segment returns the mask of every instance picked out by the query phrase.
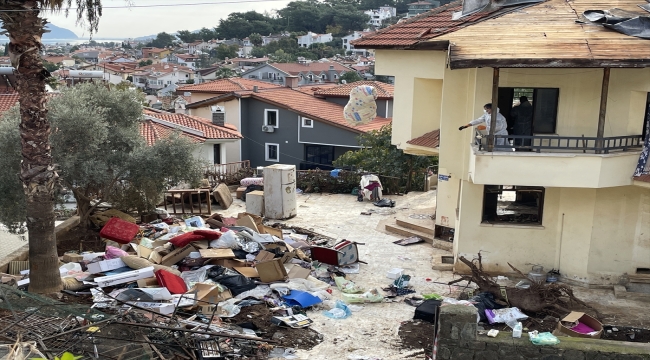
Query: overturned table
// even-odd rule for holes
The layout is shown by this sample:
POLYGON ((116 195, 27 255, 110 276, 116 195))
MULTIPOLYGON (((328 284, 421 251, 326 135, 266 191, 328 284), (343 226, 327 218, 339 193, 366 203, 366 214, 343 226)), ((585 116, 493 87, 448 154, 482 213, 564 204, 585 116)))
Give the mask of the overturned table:
POLYGON ((207 215, 211 215, 211 190, 206 188, 207 189, 187 189, 169 190, 164 193, 164 209, 170 214, 176 215, 181 214, 196 214, 200 215, 203 214, 202 202, 207 201, 207 215), (198 214, 194 212, 194 204, 193 195, 197 195, 198 214), (186 212, 186 207, 185 200, 189 198, 189 212, 186 212), (168 196, 171 195, 171 204, 168 204, 168 196), (180 206, 180 212, 178 212, 176 208, 180 206), (201 198, 203 194, 205 194, 205 198, 201 198), (178 199, 179 204, 175 203, 178 199), (171 207, 171 211, 167 210, 171 207))

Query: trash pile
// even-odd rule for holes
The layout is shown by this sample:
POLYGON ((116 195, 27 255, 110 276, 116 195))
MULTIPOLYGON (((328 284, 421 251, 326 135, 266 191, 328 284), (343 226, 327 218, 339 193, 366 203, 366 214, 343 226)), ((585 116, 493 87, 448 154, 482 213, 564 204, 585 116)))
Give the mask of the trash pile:
MULTIPOLYGON (((137 337, 154 352, 170 354, 206 351, 226 359, 243 359, 269 355, 290 358, 295 349, 278 347, 275 337, 255 324, 289 330, 309 327, 313 322, 306 310, 316 310, 331 319, 345 319, 362 308, 359 304, 384 302, 386 298, 415 293, 408 285, 410 277, 395 269, 387 274, 391 281, 386 295, 378 288, 365 289, 346 278, 347 274, 359 273, 360 263, 358 247, 363 244, 345 240, 339 242, 304 229, 265 225, 261 217, 246 212, 230 219, 216 214, 207 217, 195 216, 184 219, 173 217, 159 210, 159 219, 139 225, 126 214, 110 209, 110 213, 98 218, 103 224, 100 234, 107 244, 104 252, 86 253, 69 252, 62 257, 61 274, 66 294, 73 296, 92 295, 92 310, 108 314, 100 325, 86 319, 70 330, 68 334, 84 334, 88 341, 113 332, 109 327, 128 325, 139 331, 137 337), (332 286, 342 291, 339 299, 333 298, 332 286), (264 311, 263 324, 257 319, 249 320, 264 311), (88 327, 94 328, 97 333, 88 333, 88 327)), ((25 270, 17 285, 22 289, 29 285, 29 270, 25 270)), ((93 352, 93 346, 60 350, 93 352)))

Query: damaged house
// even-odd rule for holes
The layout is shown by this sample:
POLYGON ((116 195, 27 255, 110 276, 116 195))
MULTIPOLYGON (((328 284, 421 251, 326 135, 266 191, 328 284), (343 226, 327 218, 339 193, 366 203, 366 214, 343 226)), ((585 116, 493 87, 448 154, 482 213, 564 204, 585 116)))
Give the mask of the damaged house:
POLYGON ((494 273, 512 273, 508 263, 524 271, 533 263, 560 270, 565 282, 588 286, 619 283, 627 275, 647 273, 650 268, 650 177, 648 173, 648 133, 650 114, 650 38, 643 25, 650 22, 643 0, 621 0, 604 3, 586 0, 500 1, 479 0, 451 3, 352 42, 355 48, 376 49, 376 74, 395 76, 393 143, 409 153, 439 155, 439 180, 435 232, 439 238, 452 239, 456 271, 468 271, 458 259, 461 255, 471 259, 481 252, 484 270, 494 273), (494 135, 476 127, 458 130, 483 114, 484 104, 496 102, 507 123, 508 135, 494 135), (524 117, 525 133, 520 132, 513 122, 522 95, 529 99, 531 115, 524 117))

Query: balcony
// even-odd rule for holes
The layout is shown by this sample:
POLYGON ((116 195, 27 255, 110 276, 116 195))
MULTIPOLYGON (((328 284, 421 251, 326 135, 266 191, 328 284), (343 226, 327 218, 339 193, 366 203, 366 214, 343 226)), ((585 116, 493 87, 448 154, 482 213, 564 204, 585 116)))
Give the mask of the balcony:
POLYGON ((494 152, 486 152, 487 136, 477 133, 470 156, 469 177, 475 184, 502 184, 528 186, 599 188, 632 185, 632 175, 637 163, 643 143, 641 135, 635 135, 599 138, 578 136, 534 136, 496 135, 495 139, 505 139, 505 145, 495 145, 494 152))

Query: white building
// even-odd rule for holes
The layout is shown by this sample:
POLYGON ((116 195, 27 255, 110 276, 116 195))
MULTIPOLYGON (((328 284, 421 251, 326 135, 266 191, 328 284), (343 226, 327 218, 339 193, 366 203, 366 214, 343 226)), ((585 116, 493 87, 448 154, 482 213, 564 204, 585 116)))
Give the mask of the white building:
POLYGON ((194 71, 186 67, 176 66, 172 64, 162 64, 162 66, 158 65, 153 65, 138 69, 139 71, 133 74, 133 83, 138 87, 148 89, 159 90, 172 84, 184 84, 189 80, 194 78, 194 71))
POLYGON ((325 43, 333 41, 333 37, 331 33, 325 34, 317 34, 312 32, 308 32, 308 34, 298 37, 298 42, 299 46, 304 47, 308 47, 316 43, 325 43))
POLYGON ((161 60, 162 63, 166 63, 175 64, 193 69, 196 69, 197 63, 200 59, 200 57, 196 55, 184 54, 170 54, 169 56, 161 60))
POLYGON ((366 15, 370 16, 370 20, 368 22, 369 25, 377 27, 381 26, 382 22, 385 20, 396 16, 396 8, 388 6, 383 6, 376 10, 368 10, 364 12, 366 15))
POLYGON ((365 35, 372 33, 368 31, 353 31, 355 32, 342 38, 342 46, 346 51, 346 55, 348 51, 352 51, 355 55, 368 56, 369 53, 367 49, 355 49, 353 45, 350 42, 358 39, 365 35))

